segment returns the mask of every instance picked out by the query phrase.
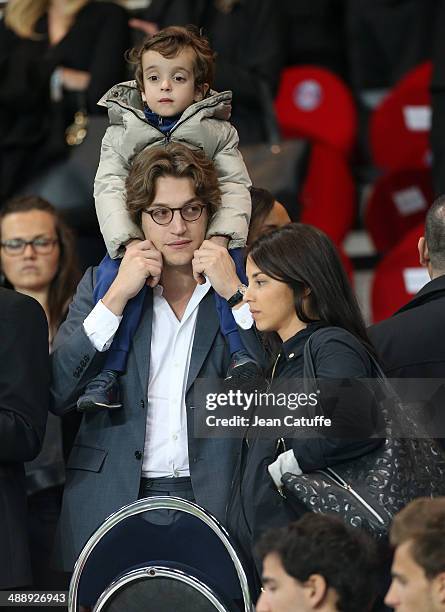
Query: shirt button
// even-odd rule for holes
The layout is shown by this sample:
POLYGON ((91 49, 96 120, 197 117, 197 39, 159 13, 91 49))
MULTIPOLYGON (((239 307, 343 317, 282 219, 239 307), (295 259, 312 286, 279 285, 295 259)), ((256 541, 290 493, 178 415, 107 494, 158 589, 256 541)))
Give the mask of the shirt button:
POLYGON ((175 477, 179 477, 179 471, 175 469, 174 472, 173 471, 175 477))
POLYGON ((177 434, 174 434, 173 433, 172 438, 175 442, 178 438, 178 435, 177 434))
POLYGON ((291 359, 296 355, 294 353, 290 353, 289 356, 290 360, 291 359))
POLYGON ((145 406, 144 400, 141 400, 140 403, 140 407, 143 409, 145 406))
POLYGON ((136 451, 135 451, 134 455, 137 460, 141 460, 142 458, 142 452, 138 450, 136 451))

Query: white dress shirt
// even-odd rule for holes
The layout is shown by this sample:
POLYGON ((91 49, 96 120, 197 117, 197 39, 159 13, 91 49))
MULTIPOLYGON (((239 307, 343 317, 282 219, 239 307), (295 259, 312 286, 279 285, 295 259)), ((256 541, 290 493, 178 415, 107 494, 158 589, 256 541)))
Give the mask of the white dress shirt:
MULTIPOLYGON (((197 285, 180 322, 162 294, 162 287, 158 285, 153 291, 153 314, 149 380, 147 393, 148 403, 142 475, 150 478, 189 476, 189 467, 187 425, 185 395, 199 304, 210 289, 209 281, 202 285, 197 285)), ((85 331, 96 350, 103 351, 109 348, 122 317, 115 316, 100 300, 83 323, 85 331)))
POLYGON ((114 314, 99 300, 93 309, 84 321, 83 326, 86 334, 96 350, 103 352, 109 348, 116 332, 123 317, 114 314))

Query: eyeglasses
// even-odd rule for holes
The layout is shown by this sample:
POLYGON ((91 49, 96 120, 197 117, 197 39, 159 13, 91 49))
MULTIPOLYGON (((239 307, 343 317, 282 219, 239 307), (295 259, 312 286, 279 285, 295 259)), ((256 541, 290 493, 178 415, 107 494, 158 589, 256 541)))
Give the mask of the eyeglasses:
POLYGON ((155 208, 152 210, 148 210, 144 209, 143 212, 149 214, 155 223, 159 225, 166 225, 170 224, 174 216, 174 212, 178 211, 184 221, 190 222, 198 220, 201 216, 203 211, 207 205, 192 203, 179 208, 161 207, 155 208))
POLYGON ((19 238, 15 238, 3 241, 0 242, 1 247, 3 248, 6 254, 14 256, 23 254, 27 245, 31 245, 34 251, 38 254, 45 255, 50 253, 53 251, 54 247, 59 241, 58 239, 54 239, 42 237, 37 237, 31 240, 26 240, 19 238))

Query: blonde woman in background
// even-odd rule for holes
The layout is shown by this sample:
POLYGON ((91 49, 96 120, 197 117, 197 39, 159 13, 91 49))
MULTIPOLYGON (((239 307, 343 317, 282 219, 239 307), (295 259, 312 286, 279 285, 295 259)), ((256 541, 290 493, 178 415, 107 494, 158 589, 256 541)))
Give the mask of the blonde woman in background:
POLYGON ((8 0, 0 27, 0 195, 3 199, 16 193, 28 181, 66 154, 65 129, 73 122, 75 113, 82 107, 88 114, 99 112, 96 103, 105 91, 125 77, 124 53, 129 45, 126 10, 111 2, 88 0, 8 0))

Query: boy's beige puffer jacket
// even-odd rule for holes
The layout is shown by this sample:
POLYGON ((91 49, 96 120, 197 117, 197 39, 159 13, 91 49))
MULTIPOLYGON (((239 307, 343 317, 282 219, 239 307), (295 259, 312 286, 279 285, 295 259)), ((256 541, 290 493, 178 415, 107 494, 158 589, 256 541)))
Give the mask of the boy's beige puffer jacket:
POLYGON ((125 182, 133 157, 147 147, 174 142, 178 142, 203 151, 215 164, 222 195, 222 205, 210 222, 207 237, 215 235, 225 235, 230 237, 229 248, 245 247, 250 218, 251 202, 248 189, 251 183, 243 160, 238 148, 238 136, 236 130, 229 122, 232 95, 230 91, 219 93, 213 92, 203 100, 193 104, 185 110, 174 128, 166 135, 148 123, 144 115, 141 96, 135 81, 116 84, 97 103, 108 108, 110 123, 102 142, 101 155, 94 186, 96 209, 100 226, 110 257, 115 258, 122 254, 122 246, 131 239, 143 237, 140 229, 131 221, 125 205, 125 182))

